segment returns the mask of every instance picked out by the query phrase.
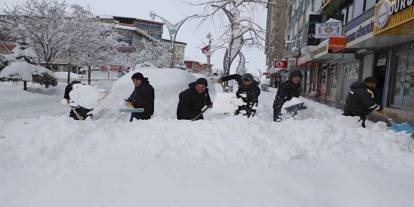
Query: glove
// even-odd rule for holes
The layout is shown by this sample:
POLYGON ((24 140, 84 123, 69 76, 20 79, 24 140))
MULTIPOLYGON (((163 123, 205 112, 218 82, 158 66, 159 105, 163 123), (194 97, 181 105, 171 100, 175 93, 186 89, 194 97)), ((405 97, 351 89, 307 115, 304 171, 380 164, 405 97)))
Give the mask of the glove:
POLYGON ((206 106, 209 108, 213 108, 213 105, 211 104, 206 106))
POLYGON ((133 104, 131 102, 127 101, 126 100, 125 105, 128 109, 130 109, 134 108, 133 104))

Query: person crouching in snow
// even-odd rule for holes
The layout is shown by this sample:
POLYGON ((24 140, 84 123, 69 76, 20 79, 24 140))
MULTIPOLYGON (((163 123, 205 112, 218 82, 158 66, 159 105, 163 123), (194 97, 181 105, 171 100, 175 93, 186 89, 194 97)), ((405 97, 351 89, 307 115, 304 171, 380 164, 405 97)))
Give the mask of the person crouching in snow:
POLYGON ((367 77, 363 82, 359 81, 352 83, 349 93, 347 97, 343 115, 346 116, 359 116, 362 123, 362 127, 365 128, 366 126, 365 122, 368 116, 371 112, 376 111, 382 113, 383 107, 375 102, 375 97, 374 93, 378 80, 374 77, 367 77))
POLYGON ((179 101, 177 109, 177 120, 201 120, 205 118, 201 114, 204 107, 206 106, 210 108, 212 107, 212 104, 209 93, 207 79, 201 78, 190 84, 188 89, 180 93, 179 97, 179 101), (198 117, 196 116, 201 115, 198 117))
POLYGON ((274 122, 278 122, 282 121, 281 116, 281 111, 283 106, 285 102, 289 101, 294 97, 299 97, 301 90, 301 82, 303 77, 302 73, 298 70, 297 70, 290 72, 289 80, 286 81, 280 84, 278 88, 277 94, 275 98, 273 106, 274 110, 274 122))
POLYGON ((155 98, 154 93, 154 89, 150 84, 148 80, 148 78, 144 77, 143 74, 139 73, 135 73, 131 78, 135 88, 131 95, 130 96, 127 100, 125 100, 127 105, 132 106, 132 108, 143 108, 145 112, 139 113, 132 113, 131 116, 130 121, 132 122, 134 118, 138 120, 150 120, 154 112, 154 100, 155 98))
MULTIPOLYGON (((73 118, 75 120, 84 120, 91 116, 91 115, 88 113, 92 111, 92 109, 87 109, 83 107, 77 106, 79 107, 72 107, 72 109, 70 112, 69 117, 73 118)), ((70 93, 73 89, 73 86, 77 84, 83 84, 79 81, 73 81, 68 85, 66 86, 64 94, 64 99, 66 99, 66 104, 69 104, 70 102, 70 93)))
POLYGON ((258 87, 259 83, 256 82, 253 77, 250 73, 247 73, 242 75, 236 74, 225 77, 223 77, 217 81, 221 83, 232 80, 236 80, 238 84, 237 98, 241 98, 246 104, 242 106, 239 106, 235 113, 237 115, 244 111, 246 112, 245 116, 250 117, 255 115, 256 111, 255 107, 259 106, 258 105, 258 99, 262 90, 258 87))

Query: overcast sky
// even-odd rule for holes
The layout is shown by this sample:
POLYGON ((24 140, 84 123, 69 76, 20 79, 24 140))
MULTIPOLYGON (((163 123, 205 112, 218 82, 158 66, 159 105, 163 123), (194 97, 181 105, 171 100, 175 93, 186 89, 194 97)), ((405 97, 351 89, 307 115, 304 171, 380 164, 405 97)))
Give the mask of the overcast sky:
MULTIPOLYGON (((154 11, 159 15, 171 20, 171 22, 175 23, 187 16, 194 14, 201 13, 202 8, 190 5, 185 1, 191 1, 196 2, 201 0, 65 0, 69 3, 75 3, 85 7, 90 6, 91 11, 98 15, 112 15, 150 19, 149 12, 154 11)), ((186 59, 188 59, 206 62, 206 58, 201 52, 199 48, 206 44, 207 40, 206 36, 208 32, 212 33, 213 37, 218 35, 220 31, 220 21, 208 22, 200 26, 198 19, 185 24, 178 34, 177 41, 182 41, 187 43, 188 45, 186 49, 186 59)), ((245 52, 248 70, 255 73, 259 68, 262 71, 266 69, 264 51, 259 49, 252 49, 245 52)), ((216 52, 212 59, 215 68, 222 68, 222 64, 223 52, 216 52)), ((264 9, 258 11, 257 21, 265 28, 266 14, 266 10, 264 9)), ((20 2, 23 0, 0 0, 0 2, 20 2)), ((169 35, 165 27, 163 37, 164 38, 169 39, 169 35)))

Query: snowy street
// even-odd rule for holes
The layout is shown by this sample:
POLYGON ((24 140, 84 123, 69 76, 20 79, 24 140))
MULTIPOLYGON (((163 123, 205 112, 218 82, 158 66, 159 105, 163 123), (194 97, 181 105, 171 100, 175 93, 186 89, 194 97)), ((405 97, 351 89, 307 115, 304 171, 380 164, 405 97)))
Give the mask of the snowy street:
MULTIPOLYGON (((414 183, 414 164, 413 141, 409 136, 388 131, 384 123, 368 123, 368 129, 362 129, 356 118, 341 117, 341 111, 305 99, 308 109, 300 114, 297 119, 289 119, 279 123, 272 122, 272 102, 276 92, 262 92, 257 117, 251 119, 208 113, 205 121, 194 122, 174 120, 178 92, 194 77, 180 71, 170 70, 166 77, 175 76, 177 81, 166 82, 159 70, 141 70, 149 77, 157 91, 155 117, 148 121, 128 122, 128 116, 117 120, 121 115, 105 110, 106 116, 94 121, 75 122, 67 117, 68 111, 60 102, 62 86, 48 91, 52 94, 34 97, 18 95, 13 99, 7 99, 9 105, 12 100, 16 106, 22 100, 35 103, 27 114, 9 120, 2 117, 0 123, 0 181, 2 185, 0 196, 4 206, 100 206, 303 206, 411 206, 414 183), (53 110, 49 113, 42 108, 48 104, 53 110)), ((102 104, 112 107, 120 93, 130 94, 130 80, 127 76, 114 83, 111 94, 102 104)), ((21 91, 6 84, 0 84, 1 91, 21 91)), ((10 113, 17 110, 8 108, 0 113, 10 113)))
POLYGON ((141 0, 108 1, 99 0, 0 0, 0 207, 414 207, 414 1, 380 0, 141 0))

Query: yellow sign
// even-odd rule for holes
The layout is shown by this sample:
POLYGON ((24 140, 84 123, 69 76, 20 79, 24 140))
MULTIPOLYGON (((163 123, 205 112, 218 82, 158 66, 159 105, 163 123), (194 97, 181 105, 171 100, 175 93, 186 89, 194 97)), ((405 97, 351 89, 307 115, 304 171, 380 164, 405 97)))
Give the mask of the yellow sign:
POLYGON ((378 3, 375 8, 375 21, 374 34, 377 35, 383 34, 398 35, 408 35, 414 33, 414 0, 397 0, 393 1, 383 0, 378 3))

